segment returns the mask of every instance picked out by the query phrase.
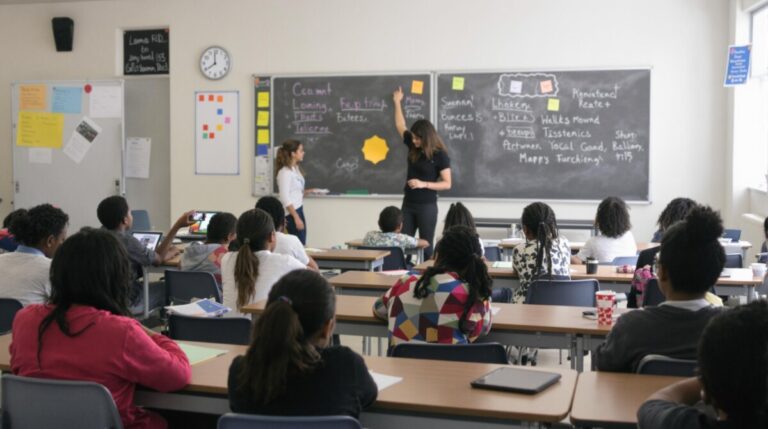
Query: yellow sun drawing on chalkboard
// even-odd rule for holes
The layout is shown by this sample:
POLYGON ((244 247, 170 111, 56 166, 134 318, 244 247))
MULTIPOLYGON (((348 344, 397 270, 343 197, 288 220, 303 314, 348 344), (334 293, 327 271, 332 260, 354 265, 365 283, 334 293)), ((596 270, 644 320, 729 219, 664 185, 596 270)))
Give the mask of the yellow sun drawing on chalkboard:
POLYGON ((362 150, 365 160, 369 161, 375 165, 386 159, 387 154, 389 150, 388 146, 385 140, 375 134, 374 136, 365 140, 362 150))

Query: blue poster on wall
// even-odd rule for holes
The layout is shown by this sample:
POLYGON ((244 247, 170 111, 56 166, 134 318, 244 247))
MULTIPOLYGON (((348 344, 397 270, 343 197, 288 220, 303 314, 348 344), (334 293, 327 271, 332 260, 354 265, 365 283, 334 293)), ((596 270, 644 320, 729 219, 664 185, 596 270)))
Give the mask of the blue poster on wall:
POLYGON ((746 83, 749 75, 751 45, 745 45, 741 46, 729 45, 727 66, 724 85, 727 86, 741 85, 746 83))

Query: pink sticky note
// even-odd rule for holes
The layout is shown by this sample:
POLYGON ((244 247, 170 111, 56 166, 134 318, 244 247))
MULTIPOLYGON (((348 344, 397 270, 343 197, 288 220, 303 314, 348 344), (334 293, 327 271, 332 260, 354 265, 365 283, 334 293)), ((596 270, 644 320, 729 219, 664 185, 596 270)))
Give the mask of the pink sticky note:
POLYGON ((542 93, 550 93, 553 91, 553 87, 552 82, 551 80, 543 80, 545 81, 540 81, 540 89, 542 93))
POLYGON ((225 124, 230 124, 231 122, 231 117, 225 117, 225 121, 224 119, 225 124))

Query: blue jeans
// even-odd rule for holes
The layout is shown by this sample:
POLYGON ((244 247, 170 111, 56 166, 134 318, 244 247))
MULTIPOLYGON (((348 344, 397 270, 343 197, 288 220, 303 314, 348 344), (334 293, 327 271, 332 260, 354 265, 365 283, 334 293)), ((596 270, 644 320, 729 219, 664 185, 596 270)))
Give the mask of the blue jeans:
POLYGON ((304 224, 304 230, 298 230, 295 222, 291 215, 286 216, 286 229, 289 234, 294 235, 298 237, 302 244, 306 246, 306 237, 307 225, 304 214, 303 206, 295 210, 304 224))

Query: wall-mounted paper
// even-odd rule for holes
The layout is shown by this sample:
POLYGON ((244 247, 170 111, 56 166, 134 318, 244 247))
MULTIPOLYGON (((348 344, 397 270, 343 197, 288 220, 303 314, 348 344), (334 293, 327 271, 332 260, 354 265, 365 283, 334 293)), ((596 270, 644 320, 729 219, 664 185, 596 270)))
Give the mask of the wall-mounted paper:
POLYGON ((98 86, 94 85, 90 97, 90 116, 94 118, 118 118, 122 117, 123 104, 122 95, 122 88, 118 86, 98 86))
POLYGON ((195 131, 195 168, 196 174, 210 174, 233 175, 239 174, 239 93, 235 91, 218 91, 214 92, 196 92, 195 97, 196 114, 195 131))
POLYGON ((80 164, 91 148, 94 142, 103 129, 91 119, 84 117, 76 127, 63 151, 67 156, 77 163, 80 164))
POLYGON ((19 90, 19 110, 47 110, 47 86, 44 84, 29 84, 27 85, 20 85, 19 90))
POLYGON ((82 96, 83 90, 79 87, 57 87, 53 87, 52 104, 51 110, 58 113, 79 114, 81 113, 82 96))
POLYGON ((149 178, 150 172, 151 146, 151 138, 129 137, 126 140, 126 152, 125 175, 128 178, 149 178))
POLYGON ((64 115, 59 113, 37 112, 20 111, 17 125, 16 146, 35 147, 61 148, 63 139, 64 115))
POLYGON ((52 164, 52 149, 48 148, 29 148, 28 153, 28 160, 30 164, 52 164))

